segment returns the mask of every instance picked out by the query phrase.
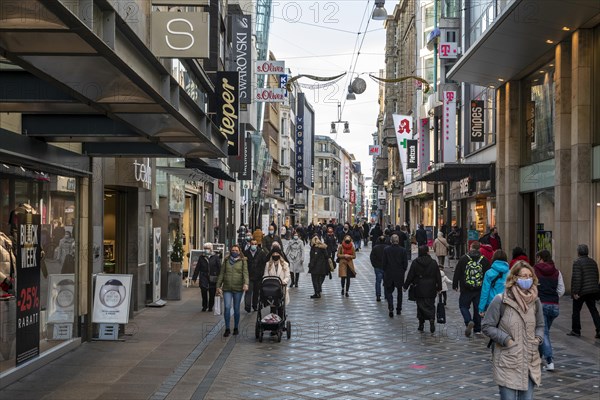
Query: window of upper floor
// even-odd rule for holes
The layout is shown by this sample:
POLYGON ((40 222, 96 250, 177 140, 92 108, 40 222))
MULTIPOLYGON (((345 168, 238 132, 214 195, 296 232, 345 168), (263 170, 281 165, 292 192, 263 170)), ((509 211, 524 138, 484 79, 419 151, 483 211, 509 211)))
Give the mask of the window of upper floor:
POLYGON ((442 0, 442 17, 449 18, 459 18, 460 16, 460 0, 442 0))

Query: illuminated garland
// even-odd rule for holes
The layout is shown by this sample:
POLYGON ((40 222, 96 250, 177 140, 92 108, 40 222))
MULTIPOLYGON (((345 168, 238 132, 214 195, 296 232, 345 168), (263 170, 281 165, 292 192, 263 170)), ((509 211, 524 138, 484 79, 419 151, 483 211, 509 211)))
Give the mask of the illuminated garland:
POLYGON ((380 78, 369 73, 369 77, 374 80, 383 83, 396 83, 404 81, 409 79, 413 79, 418 81, 424 84, 423 93, 427 93, 429 91, 430 87, 429 83, 424 79, 420 77, 416 76, 407 76, 405 77, 388 79, 384 78, 380 78))
MULTIPOLYGON (((328 82, 328 85, 315 85, 315 88, 330 85, 333 81, 337 81, 347 74, 345 72, 339 75, 331 77, 321 77, 313 75, 305 74, 298 75, 293 77, 289 79, 286 85, 286 88, 289 92, 293 91, 291 84, 295 81, 302 78, 306 78, 317 81, 324 82, 328 82)), ((302 86, 305 87, 307 86, 302 86)))

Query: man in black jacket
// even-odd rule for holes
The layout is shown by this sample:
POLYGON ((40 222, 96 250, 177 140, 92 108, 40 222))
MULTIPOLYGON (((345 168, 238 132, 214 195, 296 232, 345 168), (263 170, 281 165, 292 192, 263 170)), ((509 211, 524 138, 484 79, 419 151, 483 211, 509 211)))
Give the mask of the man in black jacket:
POLYGON ((415 234, 415 238, 419 247, 422 246, 427 245, 427 233, 422 224, 420 224, 415 234))
POLYGON ((471 245, 469 253, 461 257, 456 266, 453 279, 453 289, 457 292, 460 288, 459 304, 459 308, 464 320, 465 326, 465 336, 470 337, 474 329, 476 335, 481 335, 481 317, 478 310, 481 291, 481 284, 486 271, 490 268, 490 264, 486 257, 482 256, 479 250, 481 245, 478 241, 474 241, 471 245), (472 261, 480 268, 481 282, 477 288, 467 283, 467 264, 472 261), (473 307, 473 315, 470 310, 471 304, 473 307))
POLYGON ((580 244, 577 249, 578 257, 573 264, 571 284, 571 294, 573 299, 572 316, 572 330, 566 335, 580 337, 581 335, 581 330, 580 311, 585 303, 590 312, 595 326, 596 332, 595 338, 600 339, 600 316, 595 304, 595 302, 598 297, 600 289, 598 285, 599 276, 597 263, 593 259, 588 256, 589 252, 588 246, 584 244, 580 244))
POLYGON ((370 256, 370 260, 374 270, 376 278, 375 283, 376 299, 377 303, 381 301, 381 286, 384 276, 384 251, 386 247, 385 241, 385 237, 381 236, 378 239, 377 244, 372 248, 370 256))
POLYGON ((370 236, 373 246, 376 244, 377 244, 378 239, 383 235, 383 231, 382 231, 379 223, 376 223, 374 227, 371 229, 370 236))
POLYGON ((245 308, 246 312, 251 312, 251 306, 254 311, 256 311, 258 307, 258 301, 261 284, 268 253, 265 248, 258 248, 256 240, 252 239, 250 242, 250 246, 244 254, 247 259, 249 278, 249 289, 245 292, 244 299, 245 308))
POLYGON ((405 274, 408 267, 408 261, 407 254, 404 248, 400 246, 398 235, 391 235, 391 245, 385 248, 384 253, 384 291, 386 299, 388 303, 389 317, 393 318, 393 312, 394 308, 393 301, 393 295, 394 289, 397 289, 397 302, 396 311, 397 315, 401 315, 402 305, 402 287, 404 283, 405 274))

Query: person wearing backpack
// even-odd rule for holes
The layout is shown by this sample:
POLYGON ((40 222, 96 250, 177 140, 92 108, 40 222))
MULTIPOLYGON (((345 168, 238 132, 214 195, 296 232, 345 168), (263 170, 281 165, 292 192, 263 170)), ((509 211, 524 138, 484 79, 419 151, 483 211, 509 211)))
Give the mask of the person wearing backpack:
POLYGON ((507 260, 507 253, 500 249, 494 252, 491 268, 485 273, 478 307, 480 316, 483 317, 489 305, 495 296, 503 292, 506 278, 510 269, 507 260))
POLYGON ((466 328, 465 331, 465 336, 470 337, 474 329, 476 335, 481 335, 481 318, 478 309, 484 275, 490 267, 489 261, 479 253, 480 245, 479 241, 474 241, 471 245, 469 253, 461 257, 457 263, 453 279, 453 289, 457 291, 460 290, 459 303, 459 308, 463 317, 466 328), (471 304, 473 308, 473 314, 471 314, 471 304))

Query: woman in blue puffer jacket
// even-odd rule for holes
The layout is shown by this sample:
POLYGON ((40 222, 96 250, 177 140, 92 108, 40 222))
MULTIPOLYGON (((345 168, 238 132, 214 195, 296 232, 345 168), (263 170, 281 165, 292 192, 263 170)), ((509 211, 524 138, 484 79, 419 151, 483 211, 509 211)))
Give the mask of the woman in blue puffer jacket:
POLYGON ((483 317, 488 307, 496 295, 504 292, 505 284, 510 268, 509 267, 507 254, 503 250, 499 249, 493 253, 492 264, 489 270, 485 273, 481 290, 479 305, 479 314, 483 317))

